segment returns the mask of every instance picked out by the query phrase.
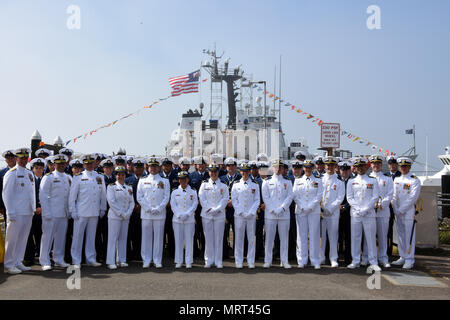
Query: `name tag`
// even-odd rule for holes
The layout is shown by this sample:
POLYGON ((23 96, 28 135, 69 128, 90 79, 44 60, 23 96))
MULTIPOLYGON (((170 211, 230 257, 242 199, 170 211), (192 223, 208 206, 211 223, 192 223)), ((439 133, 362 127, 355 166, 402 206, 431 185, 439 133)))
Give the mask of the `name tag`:
POLYGON ((81 179, 81 181, 88 181, 90 179, 81 179))

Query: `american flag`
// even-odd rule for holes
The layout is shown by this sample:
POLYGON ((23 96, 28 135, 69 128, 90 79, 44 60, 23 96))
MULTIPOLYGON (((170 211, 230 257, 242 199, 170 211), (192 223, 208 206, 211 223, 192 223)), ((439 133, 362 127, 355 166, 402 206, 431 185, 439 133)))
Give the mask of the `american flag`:
POLYGON ((198 92, 198 88, 200 73, 200 69, 186 75, 175 77, 169 78, 169 83, 172 89, 171 96, 177 96, 186 93, 191 93, 198 92))

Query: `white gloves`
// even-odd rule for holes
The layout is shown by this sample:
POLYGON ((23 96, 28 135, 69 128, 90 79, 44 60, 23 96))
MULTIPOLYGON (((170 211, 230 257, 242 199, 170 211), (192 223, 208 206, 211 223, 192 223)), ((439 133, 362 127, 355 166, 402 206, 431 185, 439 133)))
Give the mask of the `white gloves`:
POLYGON ((327 208, 323 208, 323 216, 328 217, 332 216, 332 214, 327 208))
POLYGON ((155 215, 159 214, 160 212, 160 210, 155 207, 156 208, 151 208, 149 211, 150 214, 155 215))

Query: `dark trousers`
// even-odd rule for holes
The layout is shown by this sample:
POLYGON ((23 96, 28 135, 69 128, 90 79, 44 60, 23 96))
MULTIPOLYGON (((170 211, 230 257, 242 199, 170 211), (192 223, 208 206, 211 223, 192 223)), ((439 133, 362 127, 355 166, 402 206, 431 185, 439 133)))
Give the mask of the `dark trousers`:
POLYGON ((165 243, 164 248, 167 256, 171 258, 175 258, 175 243, 173 227, 172 222, 173 216, 173 212, 169 205, 166 209, 165 229, 164 242, 165 243))
POLYGON ((351 251, 351 236, 350 232, 351 228, 350 223, 350 209, 341 212, 339 223, 339 228, 338 249, 339 247, 338 253, 343 255, 346 264, 350 264, 352 260, 351 251))
POLYGON ((392 257, 393 245, 394 245, 393 238, 393 228, 395 217, 392 206, 390 203, 390 216, 388 232, 387 249, 387 254, 389 258, 392 257))
POLYGON ((71 250, 73 233, 74 221, 71 217, 69 220, 68 218, 68 224, 66 236, 65 249, 65 262, 70 263, 71 263, 72 259, 71 254, 71 250))
POLYGON ((224 235, 223 240, 223 259, 228 259, 230 256, 230 251, 234 249, 234 241, 235 237, 233 235, 233 243, 231 248, 230 243, 230 231, 232 227, 234 233, 234 209, 233 207, 229 207, 227 206, 225 210, 226 215, 226 219, 224 235))
POLYGON ((265 253, 264 246, 264 210, 258 209, 256 223, 255 234, 256 238, 255 251, 255 259, 262 258, 264 258, 265 253))
POLYGON ((298 260, 296 259, 297 239, 297 230, 295 214, 295 202, 292 202, 292 203, 290 207, 290 221, 289 236, 288 259, 291 260, 298 260))
POLYGON ((127 241, 127 260, 133 260, 142 261, 141 254, 142 229, 140 214, 140 209, 134 210, 130 218, 128 234, 127 241))
POLYGON ((105 262, 106 260, 107 249, 108 237, 108 221, 107 214, 105 214, 101 219, 100 217, 97 226, 96 236, 95 243, 96 249, 97 261, 101 262, 105 262))
POLYGON ((40 214, 34 214, 32 219, 32 223, 28 238, 26 249, 24 257, 24 261, 31 265, 34 261, 35 257, 39 256, 40 250, 40 245, 42 233, 42 218, 40 214))
MULTIPOLYGON (((329 250, 330 248, 329 243, 328 236, 329 235, 325 234, 325 239, 321 239, 323 245, 324 240, 325 242, 325 251, 324 256, 325 262, 330 262, 329 259, 329 250)), ((320 233, 322 236, 322 222, 323 218, 321 216, 320 221, 320 233)))
POLYGON ((193 254, 195 258, 202 258, 204 257, 205 245, 205 239, 203 231, 203 226, 202 222, 201 213, 202 208, 199 204, 195 212, 195 224, 194 243, 193 254))

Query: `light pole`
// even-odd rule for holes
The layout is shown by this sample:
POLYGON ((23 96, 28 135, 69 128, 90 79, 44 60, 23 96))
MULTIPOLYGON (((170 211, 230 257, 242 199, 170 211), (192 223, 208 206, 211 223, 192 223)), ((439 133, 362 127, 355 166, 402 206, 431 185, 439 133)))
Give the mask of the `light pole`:
POLYGON ((264 153, 267 153, 267 110, 266 97, 267 93, 266 88, 266 82, 265 80, 263 81, 254 81, 250 83, 253 84, 264 84, 264 153))

